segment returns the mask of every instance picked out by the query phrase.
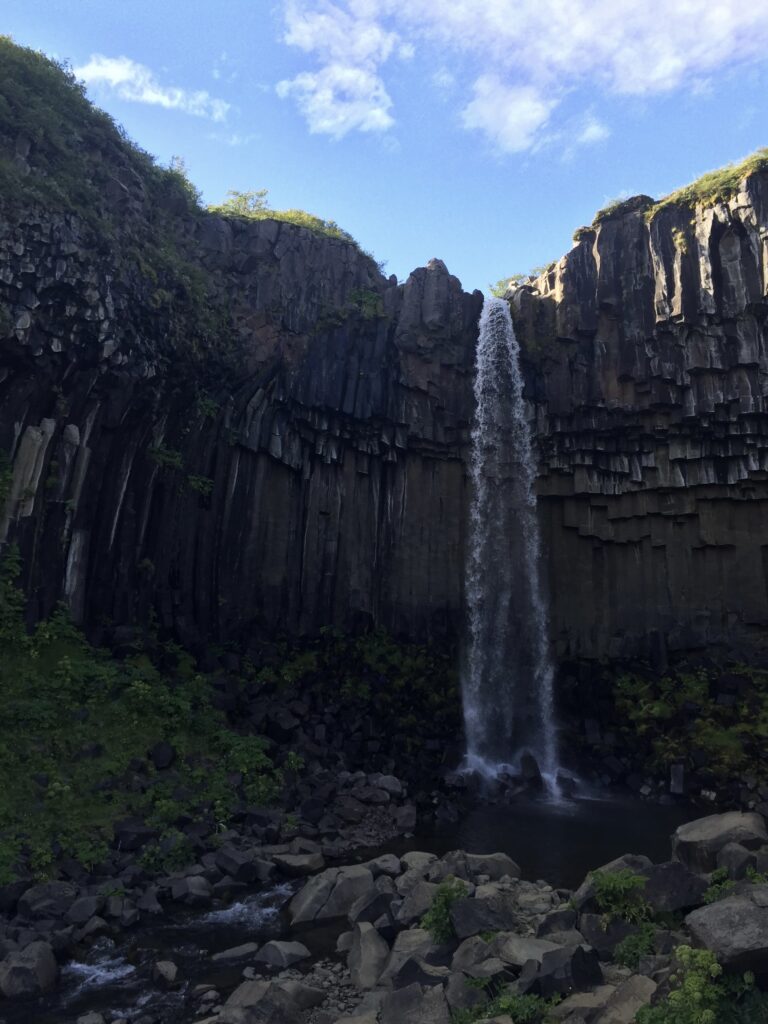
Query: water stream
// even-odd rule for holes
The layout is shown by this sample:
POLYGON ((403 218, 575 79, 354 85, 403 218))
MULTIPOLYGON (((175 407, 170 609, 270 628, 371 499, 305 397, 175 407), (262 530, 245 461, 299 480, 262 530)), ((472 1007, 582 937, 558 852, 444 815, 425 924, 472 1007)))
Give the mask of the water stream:
POLYGON ((476 418, 472 434, 470 469, 473 492, 470 515, 466 586, 470 637, 461 679, 467 746, 465 768, 493 778, 503 771, 517 771, 522 754, 529 751, 535 758, 549 789, 555 791, 558 764, 557 741, 553 710, 553 667, 549 651, 547 614, 540 569, 541 546, 535 495, 536 462, 524 404, 519 351, 507 301, 489 297, 485 302, 479 324, 475 382, 476 418))

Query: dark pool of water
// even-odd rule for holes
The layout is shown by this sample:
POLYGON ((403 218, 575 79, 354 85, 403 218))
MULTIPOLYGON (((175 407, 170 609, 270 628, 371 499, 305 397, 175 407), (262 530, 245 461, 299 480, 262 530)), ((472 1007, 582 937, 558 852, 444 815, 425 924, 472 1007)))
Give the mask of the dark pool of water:
POLYGON ((417 837, 412 847, 439 853, 458 848, 477 853, 506 852, 519 864, 524 878, 531 880, 544 879, 556 887, 576 888, 588 873, 624 853, 644 854, 654 861, 668 860, 671 855, 670 837, 678 825, 702 815, 701 810, 685 806, 663 806, 632 800, 608 799, 581 799, 558 802, 530 801, 513 804, 484 804, 476 807, 455 824, 438 825, 417 837))
MULTIPOLYGON (((297 882, 251 895, 230 906, 203 913, 182 913, 142 927, 118 947, 104 939, 81 960, 64 965, 60 988, 44 1001, 7 1003, 0 1010, 0 1024, 69 1024, 88 1011, 99 1010, 107 1021, 123 1016, 130 1020, 144 1013, 170 1024, 192 1021, 191 1007, 186 1006, 186 993, 196 984, 235 985, 245 963, 213 965, 209 955, 243 943, 287 936, 287 919, 281 910, 297 887, 297 882), (173 959, 186 983, 174 993, 162 993, 151 981, 152 964, 159 959, 173 959)), ((657 862, 670 858, 670 835, 679 824, 702 814, 697 809, 658 806, 633 800, 583 800, 554 803, 542 801, 479 805, 455 824, 433 826, 409 840, 401 840, 356 858, 361 860, 385 850, 400 853, 413 848, 442 854, 456 847, 479 853, 506 852, 520 865, 524 879, 544 879, 556 886, 576 888, 588 872, 626 852, 645 854, 657 862)), ((333 922, 292 932, 316 956, 332 956, 337 935, 345 922, 333 922)))

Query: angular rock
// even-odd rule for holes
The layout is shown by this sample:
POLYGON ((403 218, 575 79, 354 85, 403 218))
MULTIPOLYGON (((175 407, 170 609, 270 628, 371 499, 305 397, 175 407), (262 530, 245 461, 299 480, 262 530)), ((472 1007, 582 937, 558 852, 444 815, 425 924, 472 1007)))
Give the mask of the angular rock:
POLYGON ((301 943, 297 941, 287 941, 271 940, 262 946, 253 958, 254 962, 266 964, 273 967, 283 969, 311 956, 310 951, 301 943))
POLYGON ((636 975, 629 978, 619 986, 610 996, 603 1007, 593 1019, 593 1024, 633 1024, 640 1009, 650 1003, 657 987, 656 983, 649 978, 636 975))
POLYGON ((7 998, 36 995, 52 990, 58 974, 58 969, 53 951, 49 943, 41 941, 35 941, 26 946, 23 951, 9 953, 0 964, 0 991, 7 998))
POLYGON ((673 913, 700 905, 708 885, 707 881, 691 871, 678 861, 672 861, 660 864, 655 864, 648 870, 646 884, 642 894, 644 900, 649 903, 655 913, 673 913))
POLYGON ((697 873, 709 873, 717 867, 717 854, 728 843, 735 842, 750 850, 756 849, 768 842, 764 818, 759 813, 732 811, 722 814, 711 815, 679 826, 672 837, 673 857, 697 873))
POLYGON ((59 918, 65 916, 70 907, 77 897, 77 887, 71 883, 62 881, 53 881, 37 884, 27 889, 19 899, 18 904, 18 915, 31 919, 36 918, 59 918))
POLYGON ((255 959, 260 947, 258 943, 254 942, 247 942, 234 947, 231 947, 213 954, 211 958, 213 962, 219 962, 234 961, 253 958, 255 959))
POLYGON ((289 877, 300 877, 316 873, 325 867, 325 861, 323 856, 320 852, 303 854, 273 854, 273 861, 280 870, 289 877))
POLYGON ((450 916, 456 936, 460 940, 470 936, 490 931, 514 931, 520 926, 521 919, 517 903, 510 893, 499 892, 487 899, 467 898, 460 898, 451 905, 450 916))
POLYGON ((438 986, 423 987, 415 983, 387 994, 382 1001, 379 1020, 381 1024, 450 1024, 450 1010, 442 988, 438 986))
POLYGON ((541 962, 529 961, 522 970, 518 983, 521 992, 538 994, 546 998, 556 995, 562 995, 577 991, 583 991, 603 983, 603 976, 596 951, 586 946, 560 948, 544 953, 541 962))
POLYGON ((749 869, 754 869, 756 865, 756 854, 748 850, 740 843, 729 842, 718 851, 716 859, 718 868, 724 868, 728 873, 728 877, 733 880, 740 880, 745 878, 749 869))
POLYGON ((370 923, 362 922, 355 925, 353 930, 348 962, 352 982, 359 990, 372 989, 377 984, 389 957, 390 951, 389 946, 370 923))
POLYGON ((167 988, 171 988, 177 984, 178 976, 178 967, 173 961, 167 960, 163 960, 155 963, 152 969, 152 979, 158 984, 167 988))
POLYGON ((326 903, 336 883, 339 869, 333 868, 326 870, 310 879, 292 899, 289 905, 289 912, 292 924, 296 924, 314 921, 318 913, 326 903))
POLYGON ((751 970, 760 975, 768 974, 768 885, 752 886, 743 893, 727 897, 693 912, 686 917, 685 924, 690 931, 696 945, 711 950, 723 966, 738 972, 751 970))

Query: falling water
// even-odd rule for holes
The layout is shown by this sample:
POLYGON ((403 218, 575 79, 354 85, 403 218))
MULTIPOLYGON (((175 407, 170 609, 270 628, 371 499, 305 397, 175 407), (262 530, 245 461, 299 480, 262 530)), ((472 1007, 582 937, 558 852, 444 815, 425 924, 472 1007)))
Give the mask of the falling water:
POLYGON ((479 325, 475 386, 476 420, 472 433, 471 463, 472 495, 466 581, 469 622, 469 641, 462 687, 467 746, 466 767, 489 777, 518 766, 521 755, 527 751, 534 755, 550 791, 556 788, 557 746, 553 712, 553 668, 549 653, 547 615, 540 571, 540 537, 534 489, 536 466, 524 405, 518 346, 507 302, 491 297, 485 301, 479 325))

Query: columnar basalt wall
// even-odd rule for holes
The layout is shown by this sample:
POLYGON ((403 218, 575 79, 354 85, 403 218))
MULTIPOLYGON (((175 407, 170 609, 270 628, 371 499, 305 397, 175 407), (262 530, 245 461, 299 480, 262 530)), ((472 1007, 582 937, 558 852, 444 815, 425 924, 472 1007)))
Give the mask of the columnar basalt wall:
POLYGON ((329 624, 352 630, 376 623, 402 634, 425 637, 455 633, 461 614, 461 553, 466 491, 462 452, 470 419, 472 354, 482 296, 466 294, 439 260, 415 272, 404 285, 383 277, 373 261, 351 244, 286 224, 198 217, 179 227, 228 318, 226 351, 188 360, 169 346, 146 276, 89 247, 76 217, 29 217, 0 235, 2 297, 9 312, 0 346, 0 446, 11 458, 5 473, 0 541, 19 543, 32 615, 43 614, 63 599, 77 620, 93 627, 146 620, 151 608, 186 641, 267 633, 310 634, 329 624))
POLYGON ((624 204, 581 236, 574 249, 531 287, 518 288, 513 297, 517 330, 527 353, 529 387, 540 445, 540 505, 548 553, 553 635, 562 656, 629 657, 704 646, 765 647, 768 623, 768 373, 768 174, 755 174, 731 199, 708 206, 669 205, 649 216, 650 201, 642 197, 624 204))

